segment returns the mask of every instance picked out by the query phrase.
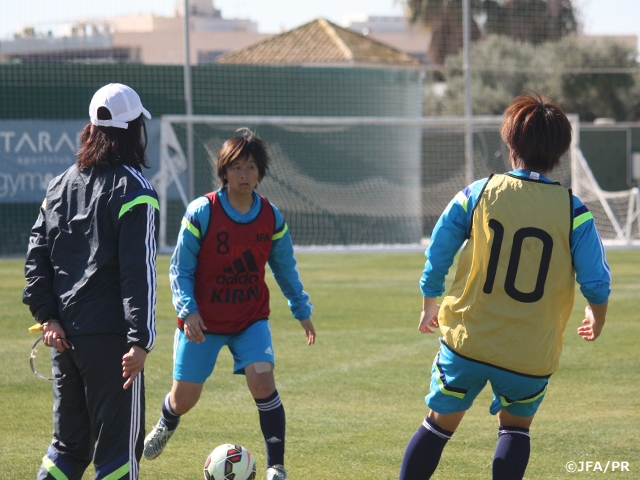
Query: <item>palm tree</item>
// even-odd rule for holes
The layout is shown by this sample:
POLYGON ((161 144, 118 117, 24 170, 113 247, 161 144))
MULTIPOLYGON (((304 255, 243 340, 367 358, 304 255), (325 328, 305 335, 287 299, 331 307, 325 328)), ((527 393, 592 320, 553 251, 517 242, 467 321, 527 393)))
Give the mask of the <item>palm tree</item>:
MULTIPOLYGON (((503 34, 518 40, 535 43, 558 39, 577 30, 577 25, 572 0, 469 0, 472 17, 471 26, 471 40, 478 40, 482 33, 494 33, 503 34), (478 19, 483 19, 480 26, 478 19)), ((435 64, 442 65, 446 57, 457 52, 462 46, 462 0, 400 0, 406 7, 409 20, 413 23, 421 23, 431 29, 432 37, 428 55, 435 64)))
POLYGON ((551 40, 557 40, 570 33, 577 31, 577 22, 571 0, 486 0, 481 3, 487 20, 485 26, 486 33, 495 33, 507 35, 511 38, 536 44, 551 40))
MULTIPOLYGON (((462 18, 462 0, 401 0, 407 9, 407 14, 411 23, 422 23, 431 30, 431 41, 427 53, 430 59, 437 65, 442 65, 446 57, 457 52, 462 46, 463 41, 462 18)), ((473 19, 471 23, 472 40, 480 39, 480 29, 473 19)), ((481 0, 470 0, 472 8, 477 7, 481 0)))

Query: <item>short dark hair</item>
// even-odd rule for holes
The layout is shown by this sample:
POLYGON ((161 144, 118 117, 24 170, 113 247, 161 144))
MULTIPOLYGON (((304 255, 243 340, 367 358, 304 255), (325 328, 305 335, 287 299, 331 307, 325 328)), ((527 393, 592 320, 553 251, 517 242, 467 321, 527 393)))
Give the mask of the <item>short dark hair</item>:
POLYGON ((500 130, 502 139, 510 149, 510 154, 514 164, 518 168, 528 169, 543 172, 548 172, 558 165, 562 156, 570 147, 572 135, 571 125, 563 110, 548 99, 535 92, 531 92, 516 97, 504 112, 504 119, 500 130))
MULTIPOLYGON (((149 168, 146 152, 148 140, 145 123, 142 113, 138 118, 128 122, 128 129, 98 126, 88 123, 81 132, 80 137, 81 144, 78 152, 76 164, 80 170, 93 166, 103 168, 118 164, 131 166, 139 170, 142 166, 149 168)), ((101 106, 98 110, 98 118, 102 120, 112 119, 109 110, 101 106)))
POLYGON ((267 172, 270 159, 267 149, 267 143, 262 140, 256 135, 248 129, 242 128, 237 131, 242 131, 242 135, 232 137, 223 144, 218 154, 217 169, 217 175, 224 187, 228 181, 224 178, 230 165, 239 160, 253 159, 258 169, 258 181, 262 180, 267 172))

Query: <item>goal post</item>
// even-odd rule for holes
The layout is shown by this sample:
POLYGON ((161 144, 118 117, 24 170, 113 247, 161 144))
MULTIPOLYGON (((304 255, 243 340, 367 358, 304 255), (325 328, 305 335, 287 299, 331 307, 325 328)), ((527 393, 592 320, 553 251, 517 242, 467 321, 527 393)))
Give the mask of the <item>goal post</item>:
POLYGON ((636 187, 624 191, 611 192, 602 190, 594 176, 582 151, 578 149, 573 163, 572 190, 585 204, 592 214, 605 245, 612 246, 623 246, 640 245, 640 190, 636 187))
MULTIPOLYGON (((217 154, 224 141, 234 135, 239 128, 249 128, 268 143, 272 161, 267 175, 256 190, 280 208, 288 223, 296 246, 395 246, 418 245, 429 235, 439 216, 452 198, 467 185, 468 167, 465 160, 465 137, 466 119, 462 117, 364 117, 292 116, 238 116, 168 115, 161 118, 161 169, 152 181, 158 191, 161 209, 160 249, 168 252, 175 243, 181 219, 189 200, 187 196, 186 125, 193 125, 195 195, 201 195, 220 186, 216 173, 217 154)), ((630 215, 617 205, 611 207, 612 197, 605 195, 593 199, 585 193, 594 189, 587 184, 595 181, 579 149, 579 136, 575 134, 572 147, 553 174, 553 179, 573 190, 593 210, 606 212, 594 216, 605 241, 632 242, 637 236, 638 191, 633 204, 624 204, 630 215), (627 220, 635 215, 636 224, 627 220)), ((475 116, 471 123, 473 142, 473 176, 479 178, 509 170, 508 150, 500 138, 499 129, 503 116, 475 116)), ((575 115, 569 115, 575 133, 579 131, 579 118, 575 115)))

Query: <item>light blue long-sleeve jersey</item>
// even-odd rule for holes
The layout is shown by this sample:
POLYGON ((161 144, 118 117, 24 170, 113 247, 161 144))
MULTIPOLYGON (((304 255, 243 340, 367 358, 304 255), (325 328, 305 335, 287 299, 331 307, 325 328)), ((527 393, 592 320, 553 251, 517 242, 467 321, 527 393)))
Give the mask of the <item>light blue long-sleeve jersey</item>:
MULTIPOLYGON (((488 180, 484 178, 475 182, 457 194, 444 211, 434 228, 429 246, 424 254, 427 258, 420 285, 423 296, 430 298, 435 298, 443 294, 445 287, 445 278, 454 260, 456 254, 464 242, 471 223, 473 210, 488 180)), ((587 300, 596 305, 604 304, 608 299, 610 292, 611 273, 607 263, 603 246, 592 215, 584 204, 577 197, 573 195, 573 229, 570 236, 570 250, 576 274, 576 279, 583 295, 587 300)), ((529 178, 531 171, 518 169, 508 173, 523 178, 529 178)), ((548 178, 540 175, 539 180, 552 183, 548 178)))
MULTIPOLYGON (((209 199, 205 197, 200 197, 190 203, 183 218, 175 250, 172 256, 169 272, 173 303, 179 318, 184 320, 188 314, 199 311, 194 297, 195 275, 201 244, 209 227, 211 207, 209 199)), ((268 260, 271 270, 281 290, 287 299, 292 315, 299 320, 305 320, 311 316, 313 308, 308 295, 304 290, 296 265, 291 237, 284 219, 278 209, 271 204, 275 217, 276 230, 278 238, 273 240, 268 260)), ((234 222, 249 223, 257 217, 261 208, 261 199, 254 191, 252 208, 245 214, 240 214, 230 204, 226 195, 226 188, 220 188, 218 192, 218 197, 224 210, 234 222)))

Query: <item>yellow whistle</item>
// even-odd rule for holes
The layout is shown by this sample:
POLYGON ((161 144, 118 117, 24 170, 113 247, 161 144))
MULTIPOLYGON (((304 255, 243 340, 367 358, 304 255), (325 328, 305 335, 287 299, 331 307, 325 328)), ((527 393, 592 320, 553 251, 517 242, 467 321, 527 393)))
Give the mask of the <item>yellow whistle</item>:
POLYGON ((38 323, 36 323, 36 324, 30 327, 29 328, 29 332, 32 333, 38 332, 43 330, 43 328, 42 324, 38 323))

